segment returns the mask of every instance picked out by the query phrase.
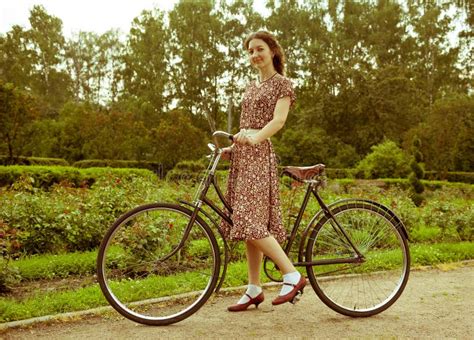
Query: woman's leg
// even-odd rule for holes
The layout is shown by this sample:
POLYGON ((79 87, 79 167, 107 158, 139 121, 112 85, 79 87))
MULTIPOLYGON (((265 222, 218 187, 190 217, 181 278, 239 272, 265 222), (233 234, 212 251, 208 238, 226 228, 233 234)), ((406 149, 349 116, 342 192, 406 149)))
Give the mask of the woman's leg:
POLYGON ((272 259, 275 264, 279 267, 283 275, 283 283, 279 296, 271 302, 275 305, 293 300, 298 291, 302 291, 302 290, 306 284, 306 280, 302 276, 295 268, 279 244, 273 236, 270 236, 265 238, 249 241, 252 243, 266 255, 272 259))
MULTIPOLYGON (((297 271, 283 250, 280 245, 273 236, 270 236, 265 238, 256 240, 250 240, 246 242, 253 245, 267 256, 272 259, 275 264, 279 267, 283 274, 287 274, 297 271)), ((249 269, 250 267, 250 261, 249 263, 249 269)))
POLYGON ((263 257, 263 254, 261 250, 253 244, 247 240, 246 245, 246 253, 248 265, 248 275, 249 283, 260 287, 260 270, 263 257))
POLYGON ((248 278, 249 284, 248 284, 246 292, 236 304, 229 307, 228 308, 229 311, 241 311, 247 309, 250 298, 256 299, 256 306, 263 301, 263 296, 259 297, 262 292, 260 281, 260 270, 263 257, 263 253, 256 246, 246 241, 246 252, 248 268, 248 278))

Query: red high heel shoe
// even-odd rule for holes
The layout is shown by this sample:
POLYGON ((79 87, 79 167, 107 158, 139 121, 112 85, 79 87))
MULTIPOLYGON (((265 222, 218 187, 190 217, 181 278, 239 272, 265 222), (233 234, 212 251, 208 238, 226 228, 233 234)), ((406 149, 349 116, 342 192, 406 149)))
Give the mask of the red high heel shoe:
POLYGON ((305 276, 304 278, 302 275, 299 281, 295 286, 295 284, 287 283, 282 283, 285 285, 293 286, 294 288, 288 293, 284 295, 280 296, 279 296, 272 301, 272 305, 277 305, 282 304, 286 302, 290 302, 295 303, 295 298, 299 291, 302 295, 303 293, 304 288, 307 284, 305 276))
POLYGON ((251 298, 251 296, 247 294, 244 294, 248 296, 250 300, 246 303, 242 304, 235 304, 228 307, 228 311, 234 312, 245 311, 250 305, 255 304, 256 308, 258 308, 258 305, 264 301, 264 295, 262 291, 261 293, 254 298, 251 298))

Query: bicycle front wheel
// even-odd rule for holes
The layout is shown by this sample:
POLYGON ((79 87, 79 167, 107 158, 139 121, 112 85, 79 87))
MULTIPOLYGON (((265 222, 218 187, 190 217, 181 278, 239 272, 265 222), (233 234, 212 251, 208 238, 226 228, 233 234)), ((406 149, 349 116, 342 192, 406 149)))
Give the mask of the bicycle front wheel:
POLYGON ((97 261, 98 279, 102 291, 109 303, 122 315, 136 322, 151 325, 165 325, 181 321, 198 310, 212 294, 218 279, 220 260, 218 245, 212 232, 204 221, 198 217, 195 221, 188 236, 183 240, 184 232, 190 221, 192 211, 176 204, 157 203, 138 207, 123 215, 110 227, 100 247, 97 261))
POLYGON ((307 267, 308 277, 316 293, 325 304, 334 310, 342 314, 353 317, 366 317, 382 312, 394 303, 402 293, 407 283, 410 266, 410 259, 409 250, 406 238, 394 216, 380 206, 359 200, 351 203, 342 205, 331 210, 337 221, 353 244, 363 256, 362 261, 355 261, 357 256, 351 244, 332 218, 322 217, 313 230, 307 245, 306 254, 306 261, 318 263, 307 267))

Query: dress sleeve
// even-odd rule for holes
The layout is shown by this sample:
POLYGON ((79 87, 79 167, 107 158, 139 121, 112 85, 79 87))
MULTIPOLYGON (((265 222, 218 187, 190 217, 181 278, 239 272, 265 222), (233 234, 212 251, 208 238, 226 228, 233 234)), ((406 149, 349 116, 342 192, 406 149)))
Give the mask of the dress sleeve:
POLYGON ((279 94, 277 99, 280 99, 286 97, 290 97, 290 108, 296 100, 296 96, 293 87, 292 83, 289 79, 285 78, 283 78, 280 84, 280 89, 279 94))

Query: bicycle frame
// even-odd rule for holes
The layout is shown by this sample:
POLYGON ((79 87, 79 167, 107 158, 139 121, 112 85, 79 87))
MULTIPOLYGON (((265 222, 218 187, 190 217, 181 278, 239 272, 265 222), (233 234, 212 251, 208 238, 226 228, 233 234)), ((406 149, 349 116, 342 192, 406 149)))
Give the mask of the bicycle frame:
MULTIPOLYGON (((294 263, 295 266, 308 266, 334 264, 349 263, 363 263, 364 257, 353 243, 343 227, 340 225, 328 206, 324 202, 320 196, 317 189, 323 184, 322 180, 317 179, 315 180, 309 180, 301 181, 308 184, 303 201, 284 250, 287 255, 288 255, 296 238, 301 221, 312 193, 320 206, 323 214, 332 221, 331 224, 337 233, 341 235, 348 243, 354 251, 355 256, 348 258, 343 258, 327 259, 308 262, 303 261, 305 241, 310 227, 306 228, 299 246, 298 258, 298 262, 294 263)), ((193 203, 180 200, 180 202, 194 207, 193 215, 183 238, 185 240, 193 223, 198 213, 201 212, 217 225, 217 224, 202 208, 203 203, 209 207, 223 219, 232 226, 232 220, 227 216, 233 213, 229 202, 225 198, 219 187, 215 174, 216 169, 222 153, 222 149, 216 148, 211 156, 211 160, 207 172, 199 186, 193 203), (207 193, 211 185, 212 185, 228 214, 228 215, 218 207, 207 197, 207 193)), ((214 145, 210 144, 211 151, 214 145)))

